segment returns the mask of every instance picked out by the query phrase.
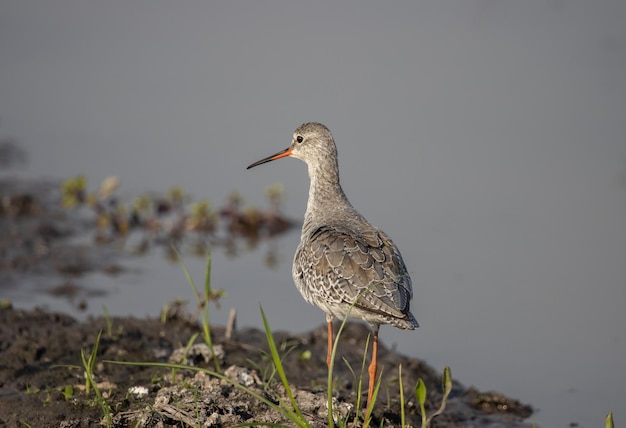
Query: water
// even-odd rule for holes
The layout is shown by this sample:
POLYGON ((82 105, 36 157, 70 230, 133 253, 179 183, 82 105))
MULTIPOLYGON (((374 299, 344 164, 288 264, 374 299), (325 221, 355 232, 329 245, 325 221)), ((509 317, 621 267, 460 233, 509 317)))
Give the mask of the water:
MULTIPOLYGON (((312 119, 328 124, 338 144, 343 187, 354 206, 395 240, 413 277, 416 297, 413 310, 422 327, 413 333, 382 327, 380 340, 439 368, 450 364, 454 376, 467 385, 498 390, 537 407, 536 422, 543 427, 598 426, 609 410, 618 422, 624 418, 619 397, 626 378, 626 315, 622 307, 626 300, 626 141, 626 88, 622 77, 626 59, 625 6, 618 2, 491 3, 482 1, 457 3, 421 2, 394 6, 335 5, 326 10, 312 5, 208 4, 179 6, 169 3, 131 4, 33 1, 8 3, 1 18, 0 133, 15 137, 30 156, 26 167, 8 172, 14 176, 61 179, 79 173, 87 174, 93 187, 110 174, 122 177, 122 198, 179 184, 197 198, 209 197, 217 206, 235 189, 252 205, 263 206, 265 186, 282 181, 287 197, 284 211, 296 220, 304 214, 308 181, 304 164, 288 158, 246 172, 245 165, 288 146, 294 127, 312 119)), ((291 258, 299 238, 296 231, 232 259, 214 250, 213 284, 228 293, 214 319, 223 323, 231 306, 237 308, 239 325, 260 325, 259 303, 263 304, 273 328, 304 331, 325 322, 322 312, 304 302, 291 282, 291 258), (262 260, 270 245, 278 254, 279 266, 269 270, 262 260)), ((158 308, 176 296, 194 301, 180 267, 165 260, 159 251, 123 260, 132 273, 114 277, 97 274, 84 278, 84 286, 113 292, 87 300, 96 313, 104 304, 112 314, 158 315, 158 308)), ((19 307, 38 303, 37 283, 10 296, 19 307)), ((205 262, 188 254, 184 258, 197 281, 201 281, 205 262)), ((70 303, 57 299, 44 302, 55 309, 74 311, 70 303)))

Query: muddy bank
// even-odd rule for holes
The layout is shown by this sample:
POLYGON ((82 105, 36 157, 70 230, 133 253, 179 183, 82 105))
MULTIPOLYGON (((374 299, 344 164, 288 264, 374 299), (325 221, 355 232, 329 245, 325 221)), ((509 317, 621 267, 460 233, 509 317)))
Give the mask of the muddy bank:
MULTIPOLYGON (((79 322, 69 316, 37 310, 27 311, 4 307, 0 313, 0 426, 67 427, 94 427, 103 421, 103 411, 92 394, 86 395, 80 351, 90 352, 100 331, 104 332, 99 345, 94 373, 111 411, 113 426, 149 426, 180 427, 192 425, 226 427, 241 423, 285 422, 285 418, 265 404, 220 379, 191 371, 180 371, 173 380, 171 370, 163 368, 120 365, 102 361, 167 362, 176 348, 183 347, 200 328, 184 311, 171 312, 165 323, 158 319, 111 318, 108 328, 106 318, 95 318, 79 322)), ((308 333, 295 336, 285 332, 275 332, 275 340, 284 358, 285 369, 299 406, 313 427, 327 426, 325 343, 325 325, 308 333)), ((419 360, 396 354, 382 346, 379 355, 383 378, 374 414, 373 426, 400 426, 400 411, 397 367, 402 363, 407 417, 411 426, 420 426, 421 420, 412 390, 419 376, 428 386, 428 408, 432 410, 440 403, 440 374, 419 360)), ((284 393, 278 377, 274 376, 264 332, 253 329, 236 330, 230 339, 225 339, 223 327, 213 327, 213 342, 224 350, 219 365, 225 374, 274 402, 284 393)), ((447 409, 436 421, 435 426, 495 427, 526 426, 524 419, 531 415, 531 408, 497 393, 480 393, 455 382, 447 409)), ((350 323, 342 336, 336 368, 336 407, 342 419, 354 421, 357 384, 344 359, 355 369, 360 367, 368 329, 360 323, 350 323)), ((213 362, 193 357, 194 364, 214 370, 213 362)))

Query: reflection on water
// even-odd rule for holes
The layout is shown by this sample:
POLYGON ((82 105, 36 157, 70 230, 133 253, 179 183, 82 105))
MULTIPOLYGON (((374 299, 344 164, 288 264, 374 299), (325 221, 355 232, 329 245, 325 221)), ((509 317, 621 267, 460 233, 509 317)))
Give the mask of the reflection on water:
MULTIPOLYGON (((289 231, 295 224, 281 212, 284 193, 281 186, 270 186, 266 192, 268 208, 248 207, 243 209, 243 198, 234 191, 222 207, 213 208, 209 200, 194 201, 181 187, 174 187, 164 194, 140 195, 128 202, 119 197, 120 180, 115 177, 106 178, 96 191, 89 192, 86 176, 79 176, 67 180, 59 186, 50 183, 7 180, 0 182, 3 197, 0 209, 0 248, 3 255, 0 274, 3 284, 14 284, 3 290, 4 298, 11 298, 11 291, 28 283, 32 275, 45 276, 46 282, 34 292, 45 292, 52 296, 66 298, 77 310, 88 310, 88 298, 105 294, 108 290, 85 288, 79 279, 86 274, 98 272, 114 276, 126 272, 119 260, 126 255, 143 256, 157 248, 162 248, 164 256, 170 261, 177 261, 179 257, 178 249, 187 249, 195 256, 205 258, 210 250, 222 250, 230 257, 237 257, 243 246, 247 251, 257 248, 261 242, 268 241, 289 231)), ((264 262, 271 268, 278 263, 275 247, 268 244, 264 262)))
POLYGON ((95 230, 95 242, 100 243, 110 243, 125 239, 135 230, 142 234, 139 245, 134 247, 134 253, 142 253, 149 250, 151 246, 164 244, 179 245, 189 233, 193 233, 208 245, 227 247, 230 252, 237 251, 233 246, 238 239, 243 239, 252 247, 256 246, 260 239, 279 235, 287 231, 294 224, 281 213, 283 194, 283 188, 276 185, 268 187, 266 193, 269 203, 269 208, 265 210, 253 207, 242 210, 242 197, 237 192, 231 193, 224 207, 214 209, 208 199, 195 201, 179 186, 172 187, 165 195, 154 194, 138 196, 128 204, 119 200, 117 193, 121 183, 117 177, 109 177, 103 181, 97 193, 87 193, 87 180, 83 175, 66 180, 62 185, 61 203, 67 209, 87 208, 93 211, 95 230))

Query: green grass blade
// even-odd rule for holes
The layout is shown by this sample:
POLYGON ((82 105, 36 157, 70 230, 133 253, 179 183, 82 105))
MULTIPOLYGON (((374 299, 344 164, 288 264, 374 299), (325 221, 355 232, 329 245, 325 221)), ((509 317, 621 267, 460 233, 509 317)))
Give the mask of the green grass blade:
POLYGON ((210 328, 209 303, 210 297, 212 296, 211 283, 211 255, 208 251, 207 258, 207 262, 205 270, 205 284, 204 291, 205 293, 203 301, 204 302, 202 323, 203 329, 203 337, 213 356, 213 362, 217 371, 221 373, 221 368, 216 353, 214 352, 210 328))
POLYGON ((177 260, 181 265, 186 278, 188 282, 192 288, 198 300, 201 300, 201 295, 198 290, 184 262, 183 261, 181 256, 177 249, 173 244, 172 248, 176 255, 177 259, 177 260))
POLYGON ((89 387, 93 388, 97 401, 101 407, 106 419, 107 427, 112 427, 112 420, 111 411, 98 386, 93 375, 97 353, 102 333, 102 330, 100 330, 92 351, 88 358, 83 350, 81 350, 81 359, 85 371, 86 385, 86 393, 89 394, 89 387))
POLYGON ((420 377, 415 388, 415 393, 420 409, 422 422, 421 427, 424 428, 427 426, 427 420, 425 408, 426 394, 426 387, 422 379, 420 377))
POLYGON ((199 291, 178 251, 174 245, 171 246, 176 255, 178 261, 181 265, 186 278, 193 290, 199 303, 199 309, 202 304, 202 327, 203 339, 211 351, 213 356, 213 362, 215 367, 218 372, 221 372, 221 368, 214 349, 211 335, 209 309, 208 304, 211 293, 210 279, 211 275, 211 256, 209 252, 207 258, 207 262, 205 270, 205 280, 204 297, 199 291))
POLYGON ((362 428, 368 428, 371 422, 372 414, 376 401, 379 391, 380 387, 382 383, 383 370, 382 368, 376 381, 371 401, 369 406, 366 411, 365 421, 362 428))
POLYGON ((614 424, 612 412, 609 412, 606 417, 605 422, 605 428, 614 428, 614 424))
POLYGON ((442 379, 442 387, 444 394, 445 398, 446 397, 450 394, 452 387, 452 385, 451 370, 449 366, 445 366, 442 379))
POLYGON ((401 410, 401 427, 403 428, 406 426, 405 423, 405 409, 404 394, 403 390, 402 371, 402 367, 401 363, 398 367, 399 385, 400 402, 401 410))
POLYGON ((415 390, 416 397, 420 405, 424 405, 426 398, 426 387, 422 379, 420 378, 419 377, 415 390))
POLYGON ((303 416, 296 402, 286 377, 282 363, 278 353, 278 351, 266 316, 261 305, 260 304, 260 309, 264 325, 266 335, 271 354, 272 359, 281 380, 294 410, 303 424, 298 426, 304 426, 308 427, 309 425, 305 418, 303 416))
MULTIPOLYGON (((334 428, 334 419, 332 413, 332 389, 333 384, 332 379, 336 354, 340 337, 350 316, 352 310, 358 299, 355 299, 355 302, 351 305, 343 319, 338 331, 333 342, 329 371, 328 370, 327 391, 327 404, 329 412, 328 415, 328 424, 329 428, 334 428)), ((359 384, 359 391, 357 401, 357 419, 360 405, 360 391, 362 383, 362 375, 359 384)), ((369 339, 369 334, 368 336, 368 340, 366 344, 365 353, 363 363, 364 365, 368 347, 369 339)), ((365 292, 370 290, 368 289, 360 293, 359 297, 365 292)))
POLYGON ((205 289, 204 287, 205 295, 205 300, 208 304, 209 298, 210 298, 212 294, 211 289, 211 256, 210 251, 207 255, 207 262, 205 272, 205 289))
POLYGON ((367 352, 369 348, 369 344, 371 336, 371 334, 368 334, 365 345, 363 356, 361 369, 357 387, 357 394, 356 415, 356 419, 358 420, 361 404, 361 397, 363 385, 363 379, 365 371, 367 356, 367 352))
POLYGON ((331 354, 330 366, 328 371, 327 388, 327 395, 328 417, 328 424, 329 428, 334 428, 333 408, 332 404, 333 382, 332 380, 334 367, 334 362, 336 357, 336 353, 339 341, 339 339, 346 324, 351 308, 350 308, 347 314, 344 318, 341 324, 334 341, 332 349, 331 354))
POLYGON ((447 403, 447 399, 450 393, 452 388, 452 384, 451 371, 449 367, 450 366, 446 366, 443 373, 442 378, 442 384, 443 392, 442 401, 440 406, 438 410, 428 417, 427 426, 429 426, 432 420, 437 416, 443 413, 446 407, 447 403))

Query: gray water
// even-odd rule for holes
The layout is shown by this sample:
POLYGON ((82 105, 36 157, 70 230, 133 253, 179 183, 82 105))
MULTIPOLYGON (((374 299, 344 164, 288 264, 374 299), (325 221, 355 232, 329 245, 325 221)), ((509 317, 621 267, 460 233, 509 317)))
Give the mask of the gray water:
MULTIPOLYGON (((263 206, 266 185, 283 182, 287 198, 284 211, 292 218, 302 218, 309 184, 304 164, 288 158, 246 172, 245 165, 288 146, 294 127, 313 119, 329 126, 338 144, 343 187, 355 207, 396 241, 412 274, 415 291, 414 311, 422 327, 413 333, 383 327, 380 340, 439 368, 450 364, 454 376, 467 385, 498 390, 539 408, 534 420, 542 427, 599 426, 609 410, 618 422, 626 419, 621 397, 626 376, 626 223, 626 25, 626 3, 615 1, 492 2, 488 1, 314 4, 310 3, 109 2, 4 0, 0 17, 0 134, 14 137, 29 154, 28 165, 9 174, 20 177, 62 179, 84 172, 94 187, 107 176, 119 175, 124 197, 180 185, 197 198, 209 198, 217 205, 236 189, 250 205, 263 206)), ((300 236, 296 231, 232 259, 217 249, 213 255, 213 285, 228 291, 221 310, 212 312, 216 322, 225 320, 229 307, 237 307, 240 325, 260 325, 259 302, 264 306, 273 328, 301 332, 325 322, 322 312, 304 302, 290 280, 291 258, 300 236), (262 259, 269 249, 278 252, 279 266, 269 270, 262 259)), ((95 274, 82 279, 85 286, 111 291, 108 295, 89 299, 90 308, 106 305, 111 314, 157 315, 159 307, 176 296, 194 300, 180 268, 155 251, 144 257, 123 260, 132 272, 118 277, 95 274)), ((25 288, 10 296, 17 306, 31 306, 41 297, 25 288)), ((201 281, 205 262, 188 254, 185 261, 197 281, 201 281)), ((44 302, 55 309, 74 311, 64 299, 44 302)))

